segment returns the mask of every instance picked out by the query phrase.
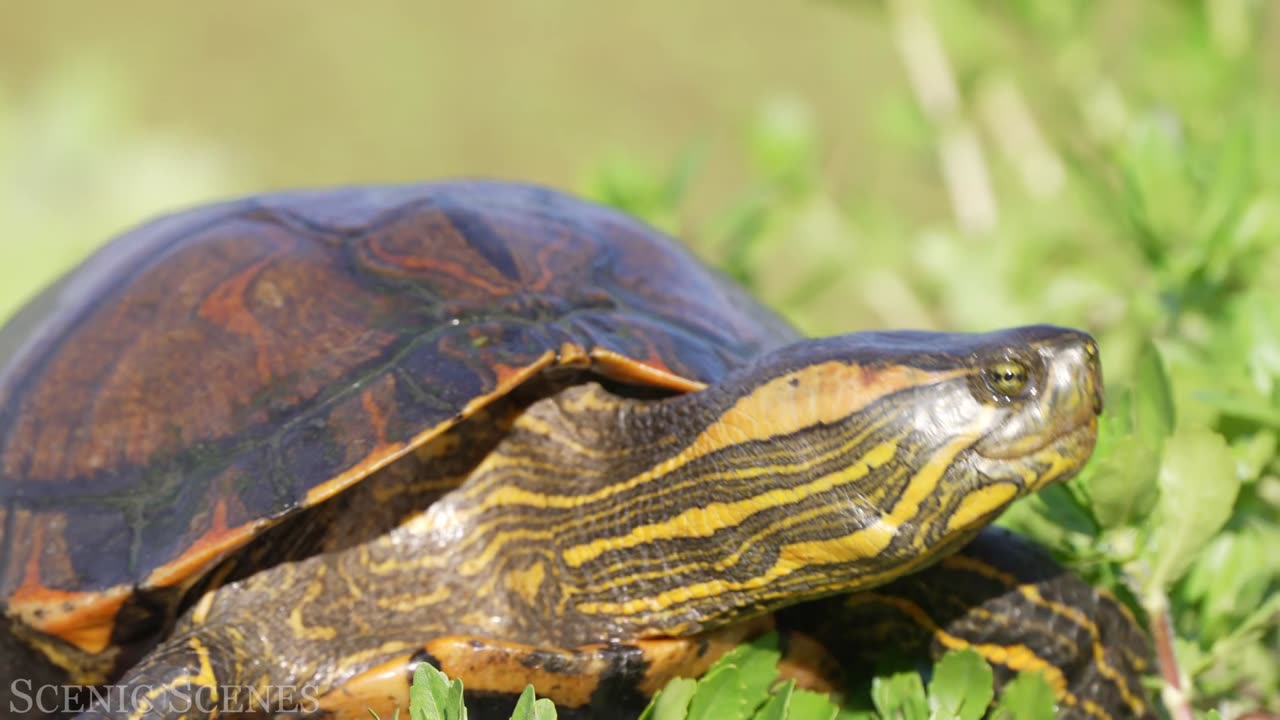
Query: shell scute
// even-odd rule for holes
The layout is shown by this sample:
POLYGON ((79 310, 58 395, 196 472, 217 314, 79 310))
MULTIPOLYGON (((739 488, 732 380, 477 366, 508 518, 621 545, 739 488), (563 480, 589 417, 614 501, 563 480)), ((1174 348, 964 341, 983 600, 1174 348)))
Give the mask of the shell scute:
POLYGON ((0 333, 0 603, 8 614, 67 639, 75 634, 41 619, 38 590, 61 594, 71 606, 93 609, 139 588, 183 586, 280 518, 340 492, 553 363, 588 366, 616 379, 678 390, 696 389, 758 353, 795 338, 787 326, 664 236, 619 213, 542 188, 502 183, 462 182, 274 194, 192 210, 152 222, 120 237, 21 311, 0 333))

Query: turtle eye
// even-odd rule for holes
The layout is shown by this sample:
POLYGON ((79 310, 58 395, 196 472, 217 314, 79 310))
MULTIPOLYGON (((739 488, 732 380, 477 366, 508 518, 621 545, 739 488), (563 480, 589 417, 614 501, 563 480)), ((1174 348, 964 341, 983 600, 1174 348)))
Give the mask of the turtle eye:
POLYGON ((991 389, 998 393, 1007 397, 1014 397, 1020 394, 1027 385, 1029 377, 1028 367, 1022 362, 1011 359, 1003 359, 992 363, 984 369, 984 376, 991 389))

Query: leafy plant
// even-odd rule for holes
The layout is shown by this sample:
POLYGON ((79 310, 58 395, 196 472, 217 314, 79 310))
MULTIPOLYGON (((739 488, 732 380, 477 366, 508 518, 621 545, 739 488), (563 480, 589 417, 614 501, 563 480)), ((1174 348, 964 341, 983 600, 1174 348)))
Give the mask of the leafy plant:
MULTIPOLYGON (((776 635, 771 633, 730 651, 699 679, 680 678, 672 682, 655 696, 639 720, 849 720, 877 718, 900 720, 977 720, 985 715, 993 699, 993 674, 980 655, 970 650, 949 652, 935 665, 927 691, 918 674, 911 672, 876 679, 872 692, 875 709, 863 711, 838 707, 825 695, 796 688, 795 680, 779 677, 778 663, 781 656, 776 635)), ((425 663, 416 668, 410 696, 410 720, 467 720, 462 681, 449 679, 437 669, 425 663)), ((994 717, 1010 720, 1034 720, 1053 718, 1054 698, 1042 675, 1025 673, 1009 684, 994 707, 994 717)), ((550 699, 535 699, 533 687, 528 685, 519 699, 511 720, 555 720, 556 710, 550 699)))
MULTIPOLYGON (((1192 0, 1122 3, 1050 0, 844 0, 838 8, 894 37, 904 71, 898 92, 864 100, 877 135, 852 140, 800 92, 767 99, 732 150, 746 168, 729 201, 693 212, 688 190, 701 186, 712 142, 695 142, 668 163, 647 153, 616 152, 585 172, 584 191, 673 231, 812 335, 882 327, 977 329, 1045 321, 1086 328, 1099 338, 1108 380, 1107 409, 1095 458, 1083 476, 1016 505, 1001 521, 1039 539, 1080 574, 1124 597, 1154 631, 1161 648, 1161 675, 1153 683, 1174 717, 1232 717, 1257 708, 1280 713, 1280 301, 1280 84, 1275 81, 1277 8, 1259 0, 1192 0), (896 157, 890 166, 866 158, 872 148, 896 157)), ((21 114, 4 99, 0 153, 19 168, 6 208, 15 245, 5 280, 5 313, 43 281, 40 265, 69 265, 106 226, 122 226, 155 209, 255 184, 241 178, 240 160, 204 143, 139 131, 122 144, 114 133, 127 107, 145 105, 111 93, 116 79, 87 60, 41 83, 51 89, 21 114), (75 157, 77 183, 44 171, 49 157, 75 157), (50 251, 52 238, 71 238, 74 248, 50 251)), ((928 712, 934 689, 918 677, 893 675, 865 680, 867 693, 883 702, 862 712, 928 712)), ((1020 678, 1006 687, 994 710, 996 716, 1044 717, 1042 681, 1020 678)), ((770 685, 768 717, 813 701, 809 694, 770 685)), ((662 707, 691 707, 703 684, 678 680, 662 694, 662 707)), ((718 692, 737 691, 760 697, 739 667, 720 671, 718 692)), ((861 93, 860 77, 886 68, 848 67, 849 83, 861 93)), ((960 678, 966 691, 981 692, 983 680, 960 678)), ((187 83, 212 99, 216 84, 187 83)))
MULTIPOLYGON (((1016 505, 1000 522, 1040 539, 1080 574, 1124 597, 1152 631, 1160 661, 1159 697, 1179 720, 1220 710, 1227 717, 1259 707, 1280 712, 1280 456, 1280 173, 1280 98, 1262 63, 1268 5, 1240 0, 1129 5, 1028 0, 1005 4, 898 0, 848 6, 894 33, 913 84, 886 112, 883 139, 919 161, 947 191, 941 211, 904 215, 898 208, 927 205, 888 186, 874 185, 843 192, 819 124, 774 120, 806 116, 793 98, 763 109, 744 153, 757 161, 736 202, 682 234, 802 328, 818 335, 880 326, 972 330, 1044 321, 1083 327, 1099 337, 1108 383, 1107 408, 1095 457, 1081 477, 1016 505)), ((1009 692, 1033 694, 1019 681, 1009 692)), ((891 679, 870 681, 883 693, 891 679)))

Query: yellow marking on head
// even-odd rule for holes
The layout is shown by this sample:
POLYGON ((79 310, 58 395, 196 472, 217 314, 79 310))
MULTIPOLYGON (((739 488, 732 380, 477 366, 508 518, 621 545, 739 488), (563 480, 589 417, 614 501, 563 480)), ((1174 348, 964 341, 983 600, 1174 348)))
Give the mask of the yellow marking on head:
POLYGON ((522 570, 513 570, 506 573, 505 585, 516 592, 527 604, 533 605, 538 595, 546 576, 546 572, 543 562, 537 561, 527 568, 522 570))
POLYGON ((976 523, 1010 502, 1018 495, 1019 489, 1012 484, 1000 483, 975 490, 963 498, 956 509, 947 521, 947 531, 956 532, 972 529, 976 523))
POLYGON ((590 493, 562 495, 535 493, 512 486, 495 489, 476 510, 507 505, 527 505, 537 508, 573 508, 615 497, 657 478, 663 477, 694 460, 746 441, 766 440, 772 437, 787 435, 818 424, 835 422, 858 412, 878 400, 910 387, 938 383, 967 374, 967 370, 933 372, 902 366, 896 366, 874 371, 857 365, 829 362, 804 368, 771 380, 740 399, 680 452, 641 474, 590 493))
MULTIPOLYGON (((484 541, 484 545, 479 554, 457 566, 462 575, 475 575, 488 569, 493 560, 514 541, 546 541, 557 536, 554 528, 540 529, 520 528, 500 531, 489 537, 489 523, 473 525, 471 537, 478 541, 484 541)), ((704 475, 698 478, 698 483, 712 483, 733 477, 738 479, 760 477, 773 473, 788 473, 806 468, 805 461, 784 465, 758 465, 748 468, 704 475)), ((602 510, 573 516, 573 524, 582 527, 594 521, 618 515, 618 507, 606 507, 602 510)), ((548 497, 531 491, 518 491, 521 497, 548 497)), ((512 461, 510 465, 517 466, 519 461, 512 461)), ((669 491, 664 486, 661 491, 669 491)))
POLYGON ((691 508, 666 521, 638 526, 623 536, 601 538, 586 544, 568 548, 562 555, 568 565, 578 567, 606 552, 647 544, 660 540, 688 537, 708 537, 720 530, 738 525, 751 516, 763 510, 793 504, 807 497, 865 477, 873 468, 883 465, 893 458, 897 449, 896 441, 878 445, 853 464, 841 471, 820 477, 812 482, 792 488, 779 488, 735 502, 712 502, 703 507, 691 508))
POLYGON ((937 493, 940 481, 959 453, 972 445, 978 439, 976 435, 965 433, 955 437, 931 456, 927 462, 909 479, 901 497, 888 512, 870 526, 846 536, 784 546, 781 551, 780 560, 791 564, 796 568, 817 563, 843 562, 878 555, 891 542, 902 526, 916 517, 923 502, 937 493))
POLYGON ((716 425, 745 431, 748 439, 790 434, 816 424, 836 422, 887 396, 911 387, 931 384, 966 375, 969 370, 929 371, 907 366, 892 366, 876 369, 836 362, 828 362, 803 368, 769 381, 742 398, 723 414, 716 425))

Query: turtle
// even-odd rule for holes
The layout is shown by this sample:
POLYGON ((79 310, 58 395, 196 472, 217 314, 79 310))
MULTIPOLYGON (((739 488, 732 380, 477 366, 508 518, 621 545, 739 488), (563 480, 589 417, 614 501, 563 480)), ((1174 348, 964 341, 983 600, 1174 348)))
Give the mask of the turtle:
POLYGON ((350 719, 403 706, 412 669, 425 661, 464 681, 476 717, 502 717, 526 683, 558 703, 562 717, 631 717, 673 676, 697 676, 732 647, 775 628, 782 636, 791 675, 815 688, 835 689, 841 670, 886 644, 978 648, 1004 675, 1027 667, 1047 670, 1065 714, 1086 717, 1148 716, 1138 679, 1147 663, 1141 630, 1121 604, 1065 572, 1028 541, 987 527, 1013 500, 1079 472, 1094 447, 1103 393, 1098 346, 1086 332, 1044 324, 966 334, 893 329, 808 339, 668 236, 623 213, 543 186, 490 180, 454 181, 272 192, 181 211, 122 234, 31 302, 0 331, 0 661, 2 717, 203 718, 248 711, 350 719))

